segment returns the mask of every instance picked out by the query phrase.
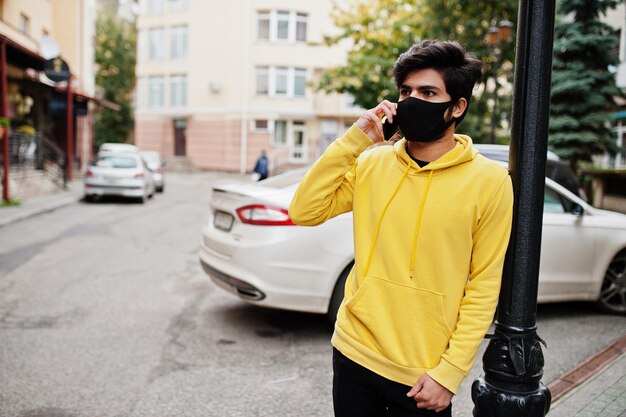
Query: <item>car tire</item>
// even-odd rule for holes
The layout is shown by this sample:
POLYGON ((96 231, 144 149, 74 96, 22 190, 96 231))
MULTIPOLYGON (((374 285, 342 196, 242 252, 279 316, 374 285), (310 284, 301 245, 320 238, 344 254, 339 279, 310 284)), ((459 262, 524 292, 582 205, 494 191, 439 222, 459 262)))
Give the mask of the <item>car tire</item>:
POLYGON ((84 197, 84 202, 89 203, 95 202, 94 201, 94 197, 93 195, 89 195, 85 194, 84 197))
POLYGON ((346 280, 353 266, 354 262, 351 262, 342 272, 339 276, 336 283, 331 296, 327 313, 327 317, 331 324, 334 325, 336 320, 338 311, 341 304, 343 300, 344 295, 344 291, 346 280))
POLYGON ((626 315, 626 250, 621 250, 612 260, 608 266, 603 281, 599 297, 596 303, 597 307, 602 311, 606 313, 615 314, 626 315))
POLYGON ((141 195, 143 196, 139 197, 136 199, 137 203, 142 204, 144 204, 146 201, 147 200, 145 195, 141 195))
POLYGON ((155 190, 159 193, 163 193, 164 189, 164 186, 160 186, 162 187, 159 187, 155 190))

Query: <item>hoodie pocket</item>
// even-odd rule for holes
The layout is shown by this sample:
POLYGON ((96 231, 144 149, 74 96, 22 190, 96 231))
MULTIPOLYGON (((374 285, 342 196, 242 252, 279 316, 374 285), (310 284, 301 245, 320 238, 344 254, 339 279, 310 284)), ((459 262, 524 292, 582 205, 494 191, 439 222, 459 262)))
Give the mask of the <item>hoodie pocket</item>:
POLYGON ((440 358, 447 348, 451 334, 444 320, 443 295, 434 291, 408 286, 380 278, 368 276, 351 299, 347 301, 346 307, 356 320, 351 320, 359 342, 393 362, 406 367, 432 369, 440 362, 440 358))

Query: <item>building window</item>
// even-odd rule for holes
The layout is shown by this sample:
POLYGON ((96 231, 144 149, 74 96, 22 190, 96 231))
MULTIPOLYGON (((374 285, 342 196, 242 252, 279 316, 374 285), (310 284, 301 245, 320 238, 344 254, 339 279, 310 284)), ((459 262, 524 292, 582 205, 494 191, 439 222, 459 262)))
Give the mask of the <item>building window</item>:
POLYGON ((148 80, 148 107, 153 108, 159 108, 164 106, 165 102, 165 81, 163 76, 150 76, 148 80))
POLYGON ((187 102, 187 79, 186 75, 173 75, 170 79, 170 105, 173 107, 182 107, 186 106, 187 102))
POLYGON ((30 32, 30 18, 26 15, 23 13, 21 13, 19 19, 19 30, 23 33, 28 35, 30 32))
POLYGON ((256 95, 269 95, 269 67, 257 67, 255 76, 256 80, 256 95))
POLYGON ((300 68, 295 68, 294 73, 294 96, 298 96, 302 97, 305 96, 306 86, 306 69, 300 68))
POLYGON ((171 29, 171 51, 170 51, 172 59, 183 59, 187 57, 187 41, 188 37, 187 32, 187 25, 182 25, 180 26, 173 26, 171 29))
POLYGON ((281 40, 289 40, 289 30, 290 16, 290 12, 286 11, 278 11, 276 15, 276 39, 281 40))
POLYGON ((308 15, 304 13, 297 13, 296 18, 296 42, 307 42, 307 29, 308 15))
POLYGON ((165 10, 165 0, 147 0, 147 13, 150 14, 160 14, 164 12, 165 10))
POLYGON ((149 60, 161 60, 165 59, 165 31, 163 27, 159 27, 149 29, 148 36, 149 47, 149 52, 148 56, 149 60))
POLYGON ((266 11, 258 11, 257 14, 257 39, 262 40, 270 40, 270 12, 266 11))
POLYGON ((276 67, 274 73, 274 95, 287 95, 288 91, 289 75, 289 68, 285 67, 276 67))
POLYGON ((303 68, 279 67, 271 67, 264 66, 255 68, 256 88, 256 95, 280 96, 295 97, 304 97, 306 94, 306 86, 307 70, 303 68))
POLYGON ((287 121, 281 120, 275 120, 274 124, 273 145, 287 145, 287 121))
POLYGON ((186 0, 169 0, 168 5, 169 3, 169 11, 174 12, 179 12, 187 10, 188 6, 188 1, 186 0))
POLYGON ((278 11, 274 10, 269 11, 266 10, 257 12, 257 39, 261 40, 295 42, 306 42, 307 38, 308 18, 308 14, 282 10, 278 11))
POLYGON ((305 136, 306 130, 304 122, 300 121, 292 121, 292 137, 290 145, 290 159, 293 161, 301 161, 305 160, 305 148, 306 150, 305 141, 305 136))
POLYGON ((269 123, 267 119, 257 119, 255 120, 254 121, 254 131, 260 132, 264 132, 268 131, 269 125, 269 123))

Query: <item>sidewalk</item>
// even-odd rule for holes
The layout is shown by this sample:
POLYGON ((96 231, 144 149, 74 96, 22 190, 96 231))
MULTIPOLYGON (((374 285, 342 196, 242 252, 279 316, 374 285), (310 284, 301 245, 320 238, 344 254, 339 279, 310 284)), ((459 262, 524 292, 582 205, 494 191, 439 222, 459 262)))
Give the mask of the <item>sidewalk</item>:
POLYGON ((51 211, 56 209, 76 202, 82 198, 83 194, 83 184, 82 180, 68 182, 66 190, 49 195, 29 199, 16 206, 6 207, 0 207, 0 227, 31 217, 35 215, 51 211))
POLYGON ((588 359, 560 377, 549 385, 553 397, 551 409, 547 416, 554 417, 626 417, 626 334, 610 346, 588 359))

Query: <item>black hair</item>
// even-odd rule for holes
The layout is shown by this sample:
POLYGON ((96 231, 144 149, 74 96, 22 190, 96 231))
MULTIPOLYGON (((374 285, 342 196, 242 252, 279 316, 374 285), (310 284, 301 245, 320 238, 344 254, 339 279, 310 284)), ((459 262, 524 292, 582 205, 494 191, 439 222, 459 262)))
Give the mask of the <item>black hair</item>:
POLYGON ((467 52, 459 43, 452 41, 425 40, 411 46, 408 50, 400 55, 393 69, 393 76, 398 89, 412 71, 431 68, 436 70, 441 74, 448 93, 454 101, 462 97, 466 99, 468 105, 465 111, 456 121, 456 126, 463 120, 468 109, 474 86, 482 77, 481 62, 474 55, 467 52))

